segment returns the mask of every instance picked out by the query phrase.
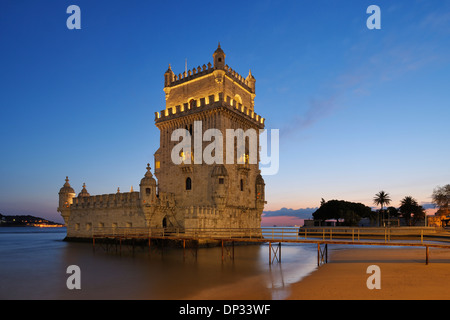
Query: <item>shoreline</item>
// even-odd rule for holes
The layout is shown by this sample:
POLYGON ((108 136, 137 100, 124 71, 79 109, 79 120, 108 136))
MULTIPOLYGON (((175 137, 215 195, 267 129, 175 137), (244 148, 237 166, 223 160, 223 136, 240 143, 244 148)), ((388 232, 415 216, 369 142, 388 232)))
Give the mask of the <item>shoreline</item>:
POLYGON ((367 248, 360 248, 329 248, 328 263, 323 265, 302 280, 290 286, 290 293, 286 300, 450 300, 450 292, 447 286, 450 275, 450 249, 430 248, 429 265, 425 264, 425 248, 396 247, 388 248, 373 247, 367 248), (369 265, 377 265, 380 269, 380 289, 368 289, 366 282, 372 273, 366 273, 369 265))

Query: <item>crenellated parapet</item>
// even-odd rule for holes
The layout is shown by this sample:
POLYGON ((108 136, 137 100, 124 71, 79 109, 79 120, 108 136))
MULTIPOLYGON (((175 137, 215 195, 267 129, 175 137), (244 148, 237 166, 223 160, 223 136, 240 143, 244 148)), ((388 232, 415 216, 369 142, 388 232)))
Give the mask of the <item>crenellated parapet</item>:
POLYGON ((222 68, 215 67, 214 68, 210 62, 206 66, 204 63, 202 67, 199 66, 190 70, 177 74, 179 75, 174 74, 170 66, 168 70, 165 74, 165 87, 171 87, 176 86, 195 79, 208 75, 212 73, 216 70, 224 70, 226 75, 249 91, 254 93, 254 79, 251 75, 246 78, 244 77, 227 65, 222 68))
POLYGON ((178 105, 173 108, 164 109, 159 112, 155 112, 155 122, 156 124, 178 118, 183 117, 200 112, 220 107, 223 107, 244 117, 259 127, 263 129, 265 120, 264 118, 254 112, 252 108, 243 105, 228 95, 224 97, 223 91, 216 95, 212 95, 195 100, 191 100, 190 103, 185 103, 181 105, 178 105))
POLYGON ((89 196, 81 196, 73 198, 73 202, 70 207, 72 209, 81 209, 92 208, 90 209, 99 208, 115 208, 135 206, 139 206, 139 192, 128 192, 124 193, 108 194, 89 196))

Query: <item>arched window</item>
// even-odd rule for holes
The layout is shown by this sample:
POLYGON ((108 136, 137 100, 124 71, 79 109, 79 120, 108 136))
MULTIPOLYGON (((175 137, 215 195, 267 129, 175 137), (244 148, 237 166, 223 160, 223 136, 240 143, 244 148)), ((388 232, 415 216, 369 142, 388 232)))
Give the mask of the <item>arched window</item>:
POLYGON ((191 178, 189 176, 186 180, 186 190, 191 190, 192 186, 191 178))
POLYGON ((244 184, 243 179, 240 179, 240 190, 243 191, 244 189, 244 184))
POLYGON ((148 196, 151 192, 151 189, 150 188, 146 188, 146 193, 148 196))

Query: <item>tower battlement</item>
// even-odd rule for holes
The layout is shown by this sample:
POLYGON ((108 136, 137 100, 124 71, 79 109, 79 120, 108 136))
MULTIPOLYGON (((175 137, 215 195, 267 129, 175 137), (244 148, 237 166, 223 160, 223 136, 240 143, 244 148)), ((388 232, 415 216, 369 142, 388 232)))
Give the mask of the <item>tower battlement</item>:
MULTIPOLYGON (((169 74, 165 81, 165 87, 171 87, 179 85, 184 83, 207 75, 213 73, 214 70, 218 70, 220 68, 214 68, 209 61, 208 64, 201 67, 199 66, 190 70, 182 72, 177 75, 173 73, 170 64, 167 72, 165 72, 169 74)), ((254 93, 254 88, 252 88, 252 82, 251 78, 246 78, 244 77, 227 65, 225 65, 222 70, 224 70, 227 76, 231 78, 242 86, 249 91, 254 93)))
POLYGON ((222 107, 234 112, 238 113, 258 126, 259 127, 264 128, 265 119, 253 111, 253 109, 247 106, 243 106, 241 103, 227 95, 225 97, 223 91, 219 93, 197 99, 192 99, 188 102, 178 105, 173 108, 165 109, 155 113, 155 123, 157 124, 161 122, 175 119, 211 109, 222 107))

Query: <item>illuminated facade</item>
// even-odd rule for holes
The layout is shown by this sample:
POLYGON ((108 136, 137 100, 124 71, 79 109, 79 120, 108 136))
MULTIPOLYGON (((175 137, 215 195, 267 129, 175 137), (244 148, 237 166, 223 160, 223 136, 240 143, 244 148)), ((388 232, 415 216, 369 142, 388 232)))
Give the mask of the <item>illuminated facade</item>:
POLYGON ((208 129, 216 129, 224 135, 227 129, 242 130, 247 133, 250 129, 257 132, 264 127, 264 119, 254 112, 255 80, 250 71, 245 79, 225 64, 225 54, 219 45, 213 56, 213 63, 175 75, 170 66, 164 75, 165 109, 155 113, 155 123, 160 131, 160 146, 154 155, 156 183, 148 164, 144 178, 140 181, 140 191, 104 195, 90 196, 85 186, 77 197, 67 180, 59 194, 60 200, 58 210, 63 217, 67 226, 68 237, 90 237, 92 228, 117 227, 176 228, 183 230, 213 228, 260 228, 261 216, 265 202, 264 190, 265 186, 259 168, 259 134, 252 146, 249 138, 242 153, 233 145, 233 161, 217 161, 213 163, 199 162, 194 145, 200 146, 200 154, 208 153, 216 156, 217 150, 224 150, 224 154, 229 151, 225 140, 204 141, 208 129), (191 142, 191 147, 176 153, 174 162, 174 151, 180 140, 173 140, 173 132, 183 128, 191 142), (257 162, 248 162, 250 150, 256 150, 257 162))

